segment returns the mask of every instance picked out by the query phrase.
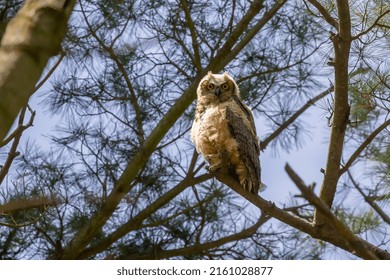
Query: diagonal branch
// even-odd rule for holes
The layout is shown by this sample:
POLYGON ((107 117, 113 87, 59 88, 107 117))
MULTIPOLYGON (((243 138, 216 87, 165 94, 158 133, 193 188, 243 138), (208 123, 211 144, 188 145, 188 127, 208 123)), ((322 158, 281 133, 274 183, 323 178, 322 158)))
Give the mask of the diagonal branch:
POLYGON ((379 16, 371 26, 364 31, 352 37, 352 41, 353 40, 357 39, 364 35, 368 33, 374 28, 377 26, 382 26, 379 23, 379 22, 386 14, 390 13, 390 10, 387 10, 379 16))
POLYGON ((85 21, 91 34, 102 48, 106 51, 117 66, 124 79, 124 80, 129 91, 129 99, 135 113, 135 117, 137 128, 136 132, 139 143, 143 142, 145 136, 143 127, 142 116, 142 111, 139 105, 137 97, 135 91, 128 75, 127 71, 116 54, 112 46, 108 46, 104 43, 102 39, 100 39, 95 30, 91 25, 86 14, 82 4, 80 2, 81 11, 83 15, 85 21))
POLYGON ((311 99, 307 101, 305 105, 303 106, 298 110, 286 121, 273 132, 262 141, 260 141, 260 148, 261 150, 265 150, 269 143, 279 136, 283 131, 284 130, 290 125, 301 115, 316 102, 329 94, 334 90, 333 86, 328 89, 311 99))
POLYGON ((192 45, 194 53, 192 60, 197 71, 200 72, 202 71, 201 60, 200 54, 199 51, 199 45, 196 33, 196 29, 193 20, 192 21, 190 10, 187 4, 187 0, 182 0, 180 1, 184 11, 189 30, 191 35, 192 45))
POLYGON ((153 213, 169 202, 188 187, 192 185, 195 185, 205 181, 213 177, 213 175, 209 174, 204 174, 194 178, 188 177, 184 179, 178 184, 169 191, 160 197, 140 212, 138 214, 102 240, 98 242, 92 246, 86 249, 82 252, 78 258, 83 259, 87 258, 107 248, 111 245, 116 241, 127 234, 131 231, 136 230, 142 227, 142 222, 153 213))
POLYGON ((366 202, 373 208, 382 219, 385 222, 389 225, 390 225, 390 218, 379 206, 375 201, 376 200, 366 195, 361 188, 358 183, 354 180, 352 175, 350 171, 348 169, 347 171, 348 175, 351 181, 354 186, 363 197, 366 202))
POLYGON ((382 124, 369 135, 365 140, 356 150, 350 157, 339 173, 339 177, 340 176, 346 172, 356 160, 363 151, 375 138, 378 134, 379 134, 390 125, 390 119, 389 119, 382 124))
POLYGON ((339 25, 336 19, 334 19, 322 5, 316 0, 306 0, 309 2, 315 7, 329 24, 336 29, 338 29, 338 25, 339 25))
POLYGON ((4 164, 0 169, 0 184, 1 184, 8 173, 12 163, 15 158, 20 154, 17 150, 20 140, 24 131, 28 128, 32 126, 34 121, 35 115, 35 111, 32 111, 30 107, 26 106, 27 107, 22 108, 19 118, 17 128, 3 141, 5 142, 0 144, 0 148, 4 146, 13 139, 13 142, 9 151, 8 154, 7 158, 4 164), (25 113, 27 109, 29 110, 31 114, 29 122, 25 125, 23 123, 25 115, 25 113))
POLYGON ((126 256, 125 259, 161 259, 173 257, 178 256, 185 256, 187 255, 201 253, 207 250, 213 249, 221 246, 235 241, 244 239, 249 238, 256 232, 258 228, 266 222, 268 218, 262 215, 256 223, 250 227, 239 232, 219 239, 217 240, 201 244, 198 244, 191 246, 178 249, 166 250, 157 251, 152 254, 140 255, 136 255, 126 256))
MULTIPOLYGON (((261 197, 252 193, 245 191, 241 186, 238 181, 230 176, 222 170, 216 174, 216 178, 256 206, 261 209, 264 215, 273 217, 290 226, 308 234, 314 238, 323 240, 345 250, 362 258, 366 255, 360 255, 360 252, 353 250, 349 244, 346 244, 345 239, 336 233, 333 228, 329 227, 316 226, 308 221, 277 207, 273 202, 267 201, 261 197)), ((361 245, 362 244, 379 259, 390 259, 390 253, 377 247, 366 241, 357 237, 361 245)))
POLYGON ((66 52, 62 50, 60 51, 60 55, 58 59, 48 72, 46 74, 35 87, 34 89, 34 93, 42 87, 55 71, 61 63, 65 57, 66 56, 66 52))
MULTIPOLYGON (((233 45, 228 39, 214 60, 216 62, 222 60, 222 64, 226 64, 234 58, 253 38, 269 21, 282 7, 286 4, 287 0, 278 0, 262 17, 246 34, 245 36, 238 41, 236 45, 233 45)), ((253 9, 252 6, 256 6, 259 11, 262 9, 263 5, 262 6, 263 1, 253 1, 247 15, 253 13, 253 9)), ((242 30, 240 33, 240 29, 236 28, 231 35, 236 41, 242 33, 242 30)))
POLYGON ((287 173, 292 180, 302 193, 305 199, 315 206, 317 210, 321 212, 328 221, 331 226, 344 238, 346 242, 348 247, 350 247, 350 251, 355 251, 357 255, 365 259, 379 259, 374 253, 370 251, 362 241, 343 223, 332 213, 328 205, 314 194, 311 188, 307 186, 297 174, 293 170, 287 163, 285 169, 287 173))

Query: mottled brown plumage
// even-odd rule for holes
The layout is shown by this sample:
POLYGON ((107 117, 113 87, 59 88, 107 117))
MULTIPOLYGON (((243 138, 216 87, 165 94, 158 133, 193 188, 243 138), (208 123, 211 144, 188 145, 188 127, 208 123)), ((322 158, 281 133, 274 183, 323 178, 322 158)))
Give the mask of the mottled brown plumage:
POLYGON ((260 178, 259 143, 252 113, 250 109, 243 103, 240 97, 238 87, 234 80, 226 73, 222 74, 214 74, 210 72, 200 81, 197 91, 197 104, 194 123, 191 132, 191 137, 199 154, 201 153, 209 165, 208 170, 213 171, 218 170, 222 165, 227 163, 229 172, 233 176, 237 178, 244 189, 252 192, 257 193, 261 185, 260 178))

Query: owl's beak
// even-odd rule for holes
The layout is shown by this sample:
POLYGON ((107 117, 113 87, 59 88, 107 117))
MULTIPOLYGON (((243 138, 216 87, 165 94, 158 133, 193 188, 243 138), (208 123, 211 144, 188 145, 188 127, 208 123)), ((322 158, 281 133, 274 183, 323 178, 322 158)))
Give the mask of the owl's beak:
POLYGON ((215 87, 214 92, 215 95, 219 97, 221 93, 221 91, 220 87, 215 87))

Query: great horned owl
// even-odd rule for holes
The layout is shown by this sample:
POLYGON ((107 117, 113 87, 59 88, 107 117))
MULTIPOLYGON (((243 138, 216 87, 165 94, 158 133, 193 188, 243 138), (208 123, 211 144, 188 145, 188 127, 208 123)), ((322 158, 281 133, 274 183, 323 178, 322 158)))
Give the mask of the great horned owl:
POLYGON ((220 168, 223 164, 227 164, 229 168, 229 173, 238 179, 243 188, 253 193, 257 193, 261 184, 260 179, 259 142, 256 132, 253 116, 251 111, 242 101, 240 96, 238 87, 233 78, 226 73, 222 74, 214 74, 210 72, 200 81, 197 91, 197 103, 195 117, 191 132, 191 137, 199 154, 200 152, 209 165, 208 170, 214 171, 220 168))

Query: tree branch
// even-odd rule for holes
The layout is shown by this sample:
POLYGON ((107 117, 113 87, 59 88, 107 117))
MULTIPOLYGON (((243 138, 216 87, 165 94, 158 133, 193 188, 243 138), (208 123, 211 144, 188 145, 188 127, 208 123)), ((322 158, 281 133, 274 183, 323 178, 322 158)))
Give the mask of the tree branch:
POLYGON ((98 242, 92 246, 84 250, 77 258, 84 259, 89 257, 105 249, 119 239, 127 234, 131 231, 136 230, 142 227, 142 222, 153 213, 155 212, 183 191, 189 186, 198 184, 207 180, 214 176, 210 174, 204 174, 194 178, 188 177, 182 180, 181 182, 148 206, 140 212, 138 214, 102 240, 98 242))
POLYGON ((340 176, 346 172, 356 160, 363 151, 375 138, 375 137, 390 125, 390 119, 389 119, 382 124, 369 135, 366 139, 356 150, 350 157, 346 163, 342 168, 339 173, 339 177, 340 176))
POLYGON ((35 87, 34 89, 34 93, 40 88, 41 88, 54 72, 58 67, 61 63, 64 58, 65 58, 66 54, 62 49, 60 52, 60 56, 56 62, 47 73, 35 87))
POLYGON ((0 215, 7 214, 8 214, 15 211, 23 210, 27 210, 33 208, 39 208, 39 207, 55 205, 59 203, 59 200, 55 198, 43 196, 41 197, 26 199, 20 199, 11 201, 2 205, 0 205, 0 215))
POLYGON ((302 114, 316 102, 329 94, 334 90, 333 86, 311 99, 307 101, 305 105, 303 106, 298 110, 286 121, 273 132, 262 141, 260 141, 260 148, 261 150, 265 150, 269 143, 279 136, 283 131, 284 130, 290 125, 302 114))
POLYGON ((14 18, 9 23, 1 42, 0 51, 0 132, 0 140, 4 139, 18 113, 22 107, 26 105, 29 98, 34 91, 35 85, 39 78, 49 58, 59 52, 62 39, 65 35, 68 19, 76 1, 74 0, 69 1, 67 0, 60 1, 56 0, 43 0, 39 1, 27 0, 14 18))
MULTIPOLYGON (((320 191, 319 197, 331 208, 339 179, 340 164, 343 150, 344 139, 346 129, 349 119, 349 113, 350 111, 348 99, 349 80, 348 69, 349 57, 351 41, 351 24, 349 6, 348 1, 340 0, 337 1, 339 21, 339 34, 332 34, 331 38, 334 46, 335 56, 334 66, 335 70, 334 116, 331 131, 325 175, 320 191)), ((316 211, 314 217, 314 221, 317 225, 323 223, 323 219, 321 219, 321 214, 316 211)))
POLYGON ((315 7, 329 24, 336 29, 338 29, 338 24, 337 20, 332 17, 331 16, 325 8, 316 0, 306 0, 309 2, 315 7))
POLYGON ((366 195, 360 187, 358 183, 354 180, 352 175, 350 171, 348 170, 347 170, 349 177, 351 181, 354 186, 363 197, 366 202, 373 208, 382 219, 385 222, 389 225, 390 225, 390 218, 375 202, 375 200, 370 197, 366 195))
POLYGON ((30 107, 28 106, 27 106, 22 109, 19 117, 18 126, 9 136, 8 138, 3 141, 5 142, 0 145, 0 148, 4 146, 13 139, 13 142, 9 151, 8 154, 7 158, 3 166, 1 167, 0 172, 0 184, 1 184, 8 173, 10 168, 13 161, 19 154, 20 153, 16 151, 23 133, 26 129, 32 126, 34 121, 35 115, 35 111, 32 111, 30 107), (28 108, 31 113, 31 114, 29 122, 25 125, 23 125, 24 117, 25 117, 25 113, 28 108))
POLYGON ((190 9, 188 8, 187 1, 185 0, 180 0, 180 2, 183 8, 190 33, 191 35, 192 45, 194 53, 192 60, 197 71, 200 72, 202 71, 201 60, 199 50, 199 45, 196 33, 196 29, 193 21, 192 21, 190 9))
MULTIPOLYGON (((273 217, 290 226, 308 234, 314 238, 323 240, 362 258, 366 255, 360 255, 360 253, 352 249, 350 245, 345 243, 345 239, 335 232, 333 228, 329 227, 317 226, 297 216, 277 207, 273 202, 267 201, 261 197, 250 192, 244 190, 237 180, 228 175, 223 169, 216 172, 216 178, 256 206, 261 209, 264 215, 273 217)), ((359 241, 362 244, 379 259, 390 259, 390 253, 377 247, 362 239, 357 237, 359 241)))
POLYGON ((96 40, 101 47, 109 54, 110 58, 114 61, 123 77, 127 87, 129 91, 129 99, 135 113, 135 118, 137 126, 137 130, 136 132, 139 143, 143 143, 145 136, 143 126, 142 115, 142 111, 139 105, 137 97, 132 84, 130 80, 129 76, 124 66, 119 59, 115 52, 111 46, 106 46, 104 42, 100 39, 95 30, 90 24, 86 15, 82 4, 80 3, 82 13, 85 21, 92 35, 96 40))
POLYGON ((168 250, 158 250, 152 254, 143 254, 127 256, 122 259, 163 259, 178 256, 183 256, 200 253, 213 248, 219 247, 225 244, 244 239, 249 238, 256 232, 258 228, 268 220, 268 218, 262 215, 256 223, 250 227, 240 232, 221 238, 217 240, 201 244, 197 244, 193 246, 186 247, 178 249, 168 250))
POLYGON ((386 11, 378 17, 372 25, 364 31, 352 37, 352 41, 353 40, 357 39, 364 35, 368 33, 374 28, 377 26, 380 26, 379 22, 386 14, 390 13, 390 10, 388 10, 386 11))
MULTIPOLYGON (((279 10, 281 8, 286 4, 287 0, 278 0, 262 17, 246 34, 243 38, 241 38, 235 46, 231 42, 227 40, 221 50, 218 54, 213 61, 218 62, 222 59, 222 65, 226 65, 230 61, 250 42, 253 38, 269 21, 279 10)), ((253 10, 252 6, 256 6, 256 9, 261 10, 263 1, 253 1, 251 6, 248 12, 244 17, 245 18, 248 14, 252 14, 253 10)), ((237 28, 232 32, 231 36, 237 40, 242 34, 241 28, 237 28)), ((241 27, 245 28, 248 26, 243 26, 241 27)), ((221 69, 216 68, 217 70, 221 69)))
POLYGON ((305 199, 309 201, 316 209, 322 213, 324 217, 328 220, 329 224, 344 238, 347 244, 346 245, 350 248, 350 252, 356 252, 356 254, 365 259, 379 259, 376 255, 367 248, 360 238, 353 234, 350 229, 337 218, 331 211, 328 205, 326 204, 319 198, 314 194, 311 188, 307 186, 302 180, 292 169, 287 163, 285 169, 287 173, 292 180, 295 184, 300 190, 305 199))

